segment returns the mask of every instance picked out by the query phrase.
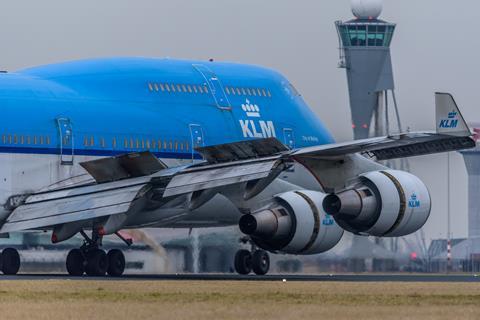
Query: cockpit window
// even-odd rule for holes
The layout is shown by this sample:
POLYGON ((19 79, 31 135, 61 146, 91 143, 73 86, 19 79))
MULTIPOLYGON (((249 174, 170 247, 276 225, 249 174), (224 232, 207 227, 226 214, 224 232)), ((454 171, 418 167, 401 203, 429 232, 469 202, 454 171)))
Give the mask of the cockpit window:
POLYGON ((292 94, 292 95, 297 96, 301 96, 301 95, 294 85, 290 83, 289 84, 289 88, 292 94))

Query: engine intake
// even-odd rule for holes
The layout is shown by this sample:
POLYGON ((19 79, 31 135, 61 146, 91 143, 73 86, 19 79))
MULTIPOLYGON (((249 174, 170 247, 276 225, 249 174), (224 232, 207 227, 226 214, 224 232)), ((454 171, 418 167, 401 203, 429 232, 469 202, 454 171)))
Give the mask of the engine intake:
POLYGON ((340 226, 348 231, 359 234, 364 234, 381 237, 395 237, 408 235, 420 229, 427 222, 431 209, 431 199, 427 187, 419 178, 407 172, 390 170, 367 173, 361 176, 357 184, 338 194, 332 194, 325 197, 322 205, 324 210, 333 216, 340 226))

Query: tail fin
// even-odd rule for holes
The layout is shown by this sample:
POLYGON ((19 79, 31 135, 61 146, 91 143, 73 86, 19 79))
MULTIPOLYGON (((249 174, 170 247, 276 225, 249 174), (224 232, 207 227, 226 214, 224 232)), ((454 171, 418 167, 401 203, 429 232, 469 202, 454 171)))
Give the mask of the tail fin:
POLYGON ((436 132, 439 134, 444 134, 454 136, 472 136, 471 132, 456 103, 452 95, 448 93, 436 93, 435 97, 436 99, 436 132))

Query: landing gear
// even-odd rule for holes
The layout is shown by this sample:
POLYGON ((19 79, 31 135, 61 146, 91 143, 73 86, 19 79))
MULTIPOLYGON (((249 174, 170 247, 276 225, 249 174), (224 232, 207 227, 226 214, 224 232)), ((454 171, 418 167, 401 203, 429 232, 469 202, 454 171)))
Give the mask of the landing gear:
POLYGON ((108 268, 108 260, 105 251, 99 249, 95 249, 87 253, 87 262, 85 268, 85 273, 89 276, 105 276, 108 268))
POLYGON ((270 260, 269 255, 266 251, 262 250, 257 250, 253 253, 252 266, 253 270, 255 274, 260 275, 264 275, 268 273, 270 266, 270 260))
POLYGON ((270 266, 270 260, 268 252, 263 250, 257 250, 255 245, 250 239, 246 238, 242 238, 240 241, 243 243, 251 243, 251 251, 243 249, 238 251, 235 256, 234 266, 237 273, 243 275, 247 275, 253 271, 257 275, 264 275, 268 273, 270 266))
POLYGON ((81 248, 71 250, 68 255, 66 261, 66 269, 70 276, 81 276, 85 273, 89 276, 105 276, 108 272, 108 275, 118 277, 122 275, 125 269, 125 258, 121 250, 115 249, 110 250, 108 254, 103 250, 100 249, 102 237, 97 232, 93 232, 91 240, 82 230, 81 235, 85 237, 85 241, 81 248))
POLYGON ((108 252, 107 256, 108 262, 108 267, 107 271, 108 275, 112 276, 113 277, 118 277, 122 275, 124 271, 125 267, 125 259, 124 255, 121 250, 115 249, 113 249, 108 252))
POLYGON ((66 261, 66 268, 69 275, 74 276, 82 276, 85 271, 85 259, 83 254, 81 250, 79 249, 73 249, 68 253, 66 261))
POLYGON ((17 250, 12 248, 5 248, 1 254, 1 271, 6 275, 15 275, 18 273, 20 266, 20 258, 19 254, 17 250))
POLYGON ((236 272, 242 275, 248 275, 252 270, 252 254, 247 250, 238 250, 235 256, 235 268, 236 272))

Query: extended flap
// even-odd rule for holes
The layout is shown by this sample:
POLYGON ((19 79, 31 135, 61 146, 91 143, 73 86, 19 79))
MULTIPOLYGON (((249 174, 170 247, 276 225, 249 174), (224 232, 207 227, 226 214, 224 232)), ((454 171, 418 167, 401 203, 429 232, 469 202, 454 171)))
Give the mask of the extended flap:
POLYGON ((95 179, 97 183, 102 183, 115 181, 130 178, 150 175, 168 167, 150 152, 142 152, 140 153, 132 153, 116 157, 104 158, 96 160, 80 163, 81 166, 95 179))

